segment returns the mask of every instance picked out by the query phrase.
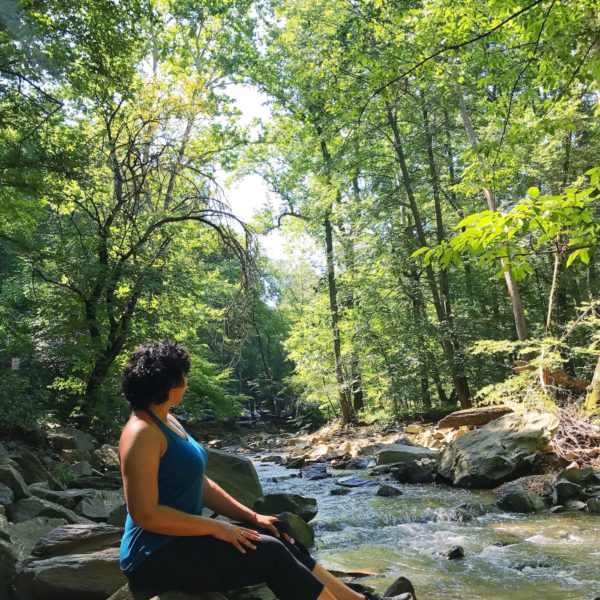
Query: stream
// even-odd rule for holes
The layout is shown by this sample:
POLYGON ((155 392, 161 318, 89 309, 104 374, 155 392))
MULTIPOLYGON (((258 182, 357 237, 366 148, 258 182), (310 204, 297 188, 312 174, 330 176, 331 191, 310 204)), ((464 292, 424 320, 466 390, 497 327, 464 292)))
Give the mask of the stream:
POLYGON ((519 515, 500 511, 494 504, 495 496, 492 491, 470 491, 438 485, 399 484, 389 481, 403 491, 403 496, 389 498, 376 496, 377 484, 354 488, 345 496, 330 495, 336 479, 352 475, 378 482, 377 478, 369 477, 369 471, 327 470, 333 476, 322 480, 312 481, 297 477, 299 471, 268 463, 254 462, 265 493, 287 492, 317 498, 319 511, 312 523, 316 538, 313 556, 328 569, 367 573, 369 577, 360 579, 361 583, 372 586, 380 593, 402 573, 414 583, 419 600, 497 600, 501 599, 522 600, 592 600, 600 596, 600 517, 583 513, 519 515), (465 559, 447 560, 439 556, 440 552, 457 545, 464 547, 465 559), (475 516, 465 522, 456 522, 457 515, 462 515, 467 504, 475 516))

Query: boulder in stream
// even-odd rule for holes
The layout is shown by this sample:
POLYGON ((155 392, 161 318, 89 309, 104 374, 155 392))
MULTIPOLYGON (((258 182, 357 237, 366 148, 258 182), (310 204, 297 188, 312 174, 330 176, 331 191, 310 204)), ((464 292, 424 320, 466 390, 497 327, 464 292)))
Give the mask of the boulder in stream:
POLYGON ((398 463, 411 462, 415 460, 426 458, 431 459, 437 459, 439 455, 439 451, 433 449, 414 446, 410 446, 402 444, 387 444, 377 454, 377 465, 384 465, 398 463))
POLYGON ((400 496, 404 493, 400 489, 394 486, 386 484, 384 484, 377 490, 376 494, 377 496, 388 497, 393 497, 400 496))
POLYGON ((491 422, 486 425, 467 434, 448 446, 442 455, 438 465, 438 473, 455 485, 465 487, 484 488, 493 487, 517 475, 524 466, 526 458, 550 442, 558 427, 558 418, 553 414, 524 413, 526 414, 509 414, 491 422))
POLYGON ((263 496, 263 491, 256 471, 252 463, 248 458, 215 449, 206 448, 209 457, 207 471, 207 476, 215 481, 227 492, 239 501, 248 506, 252 506, 257 500, 263 496))
POLYGON ((498 490, 498 496, 497 503, 499 507, 505 510, 520 513, 526 513, 539 512, 545 510, 550 506, 549 497, 551 493, 552 486, 548 476, 541 476, 522 477, 515 481, 504 484, 498 490))
POLYGON ((276 494, 268 494, 256 501, 253 505, 254 510, 261 513, 268 514, 277 514, 285 512, 289 512, 300 516, 304 521, 309 522, 316 516, 318 511, 316 499, 302 496, 297 494, 285 493, 278 493, 276 494))

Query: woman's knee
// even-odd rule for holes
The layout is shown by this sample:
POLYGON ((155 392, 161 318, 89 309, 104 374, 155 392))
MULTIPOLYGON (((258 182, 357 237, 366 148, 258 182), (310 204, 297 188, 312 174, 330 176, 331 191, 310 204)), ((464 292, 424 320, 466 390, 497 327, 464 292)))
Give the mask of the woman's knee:
POLYGON ((260 546, 264 553, 275 558, 289 554, 289 551, 283 543, 278 539, 274 537, 268 535, 264 535, 260 534, 260 541, 257 545, 257 547, 260 546))

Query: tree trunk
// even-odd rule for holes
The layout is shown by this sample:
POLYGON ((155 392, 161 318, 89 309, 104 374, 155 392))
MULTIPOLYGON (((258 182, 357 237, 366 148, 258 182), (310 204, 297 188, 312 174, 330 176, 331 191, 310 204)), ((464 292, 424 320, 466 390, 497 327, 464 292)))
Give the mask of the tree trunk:
MULTIPOLYGON (((463 371, 463 366, 460 354, 460 346, 454 334, 452 324, 452 316, 446 312, 446 307, 440 296, 433 268, 429 264, 425 270, 440 328, 442 347, 448 363, 458 399, 463 408, 470 408, 471 402, 468 380, 463 371)), ((401 180, 408 198, 410 207, 414 222, 418 242, 422 246, 427 246, 427 240, 423 228, 420 214, 413 191, 397 125, 396 117, 391 106, 389 104, 387 110, 388 121, 393 134, 396 157, 401 173, 401 180)))
MULTIPOLYGON (((529 335, 528 328, 523 305, 519 289, 509 268, 504 273, 504 277, 511 302, 515 325, 518 339, 522 341, 528 339, 529 335)), ((457 83, 456 90, 460 112, 467 135, 470 143, 473 147, 477 145, 478 141, 460 86, 457 83)), ((493 190, 484 185, 483 190, 488 208, 491 212, 496 212, 496 202, 493 190)), ((501 263, 504 267, 507 263, 502 259, 501 263)), ((480 160, 482 167, 485 166, 483 160, 480 160)))
POLYGON ((343 368, 341 352, 341 344, 339 324, 339 312, 337 298, 337 288, 335 276, 335 271, 332 226, 328 216, 324 222, 325 232, 327 275, 331 321, 331 325, 335 371, 343 424, 351 423, 354 418, 354 412, 350 397, 349 388, 347 384, 343 368))

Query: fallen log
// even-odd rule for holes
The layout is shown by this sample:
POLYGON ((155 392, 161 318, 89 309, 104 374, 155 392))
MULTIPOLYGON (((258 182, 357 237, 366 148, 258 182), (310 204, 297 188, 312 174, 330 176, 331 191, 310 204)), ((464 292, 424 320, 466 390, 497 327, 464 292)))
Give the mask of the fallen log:
POLYGON ((438 428, 456 428, 464 426, 471 427, 482 426, 505 415, 514 412, 509 407, 501 405, 495 406, 467 409, 454 412, 448 415, 439 421, 437 425, 438 428))

